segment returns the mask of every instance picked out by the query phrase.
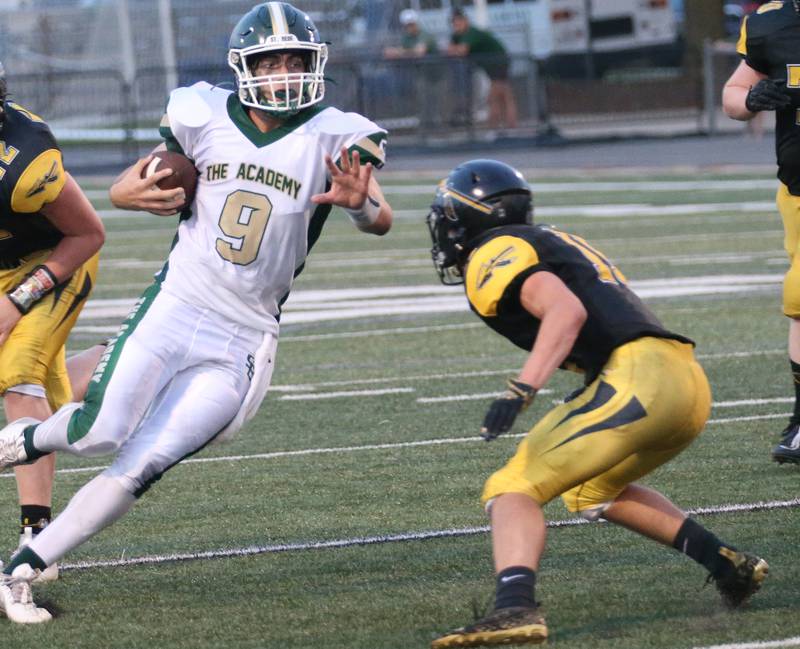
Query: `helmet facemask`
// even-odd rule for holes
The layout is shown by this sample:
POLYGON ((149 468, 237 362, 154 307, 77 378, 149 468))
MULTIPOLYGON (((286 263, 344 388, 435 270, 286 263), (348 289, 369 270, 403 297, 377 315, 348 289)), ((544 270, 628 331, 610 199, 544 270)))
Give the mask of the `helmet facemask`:
POLYGON ((431 256, 435 269, 444 285, 456 285, 464 282, 460 264, 460 254, 463 250, 465 231, 456 220, 449 218, 441 206, 434 203, 426 219, 432 241, 431 256))
POLYGON ((270 36, 265 43, 239 49, 229 49, 228 64, 236 72, 239 98, 242 104, 261 110, 273 116, 285 118, 293 115, 301 110, 321 101, 324 95, 324 69, 328 58, 327 47, 324 43, 302 42, 292 35, 283 34, 278 36, 270 36), (300 73, 266 74, 256 76, 255 70, 258 63, 265 54, 284 54, 295 53, 301 54, 306 62, 305 71, 300 73))

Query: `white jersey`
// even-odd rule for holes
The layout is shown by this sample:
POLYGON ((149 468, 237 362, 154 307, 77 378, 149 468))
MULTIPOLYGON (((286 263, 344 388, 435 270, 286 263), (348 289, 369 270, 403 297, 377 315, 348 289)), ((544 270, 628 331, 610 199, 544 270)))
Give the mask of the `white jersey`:
POLYGON ((312 107, 287 120, 282 126, 267 133, 260 132, 250 120, 235 94, 202 82, 188 88, 180 88, 171 94, 161 132, 171 149, 180 150, 193 160, 199 172, 197 193, 188 213, 183 214, 176 242, 170 254, 162 285, 163 289, 192 304, 217 311, 236 322, 277 335, 280 308, 331 210, 331 206, 311 203, 310 196, 327 191, 331 180, 323 159, 326 153, 337 161, 342 147, 359 151, 363 163, 371 162, 378 168, 384 163, 386 132, 363 116, 332 108, 312 107))

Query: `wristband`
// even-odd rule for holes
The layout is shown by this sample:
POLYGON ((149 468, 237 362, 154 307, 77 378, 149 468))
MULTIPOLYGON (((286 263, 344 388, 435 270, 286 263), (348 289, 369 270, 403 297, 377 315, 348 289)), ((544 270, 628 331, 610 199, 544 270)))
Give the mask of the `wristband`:
POLYGON ((508 379, 507 383, 507 387, 503 397, 509 399, 519 399, 523 400, 522 411, 532 402, 538 391, 536 388, 534 388, 528 384, 514 379, 508 379))
POLYGON ((361 227, 372 225, 377 221, 380 211, 380 203, 368 195, 362 207, 356 210, 345 208, 344 209, 350 218, 356 226, 361 227))
POLYGON ((46 265, 38 265, 27 275, 25 279, 7 294, 8 297, 14 306, 24 315, 28 313, 33 306, 53 290, 57 283, 57 279, 51 270, 46 265))

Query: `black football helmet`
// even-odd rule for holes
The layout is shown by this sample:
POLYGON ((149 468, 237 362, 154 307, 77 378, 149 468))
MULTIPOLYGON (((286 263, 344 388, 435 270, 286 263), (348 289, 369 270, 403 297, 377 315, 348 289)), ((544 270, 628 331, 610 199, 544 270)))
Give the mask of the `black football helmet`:
POLYGON ((328 58, 327 45, 321 41, 318 30, 309 16, 286 2, 267 2, 255 6, 243 16, 234 28, 230 38, 228 52, 228 64, 236 73, 239 99, 245 105, 256 108, 278 117, 288 117, 322 100, 324 95, 324 69, 328 58), (303 55, 306 64, 304 73, 261 76, 254 76, 255 64, 264 53, 297 52, 303 55), (293 90, 299 85, 300 92, 293 90))
POLYGON ((431 251, 434 266, 444 284, 463 284, 462 268, 470 249, 470 242, 490 229, 511 224, 532 224, 533 207, 531 190, 521 173, 507 164, 495 160, 479 159, 463 163, 451 171, 447 178, 440 182, 427 221, 433 244, 431 251))

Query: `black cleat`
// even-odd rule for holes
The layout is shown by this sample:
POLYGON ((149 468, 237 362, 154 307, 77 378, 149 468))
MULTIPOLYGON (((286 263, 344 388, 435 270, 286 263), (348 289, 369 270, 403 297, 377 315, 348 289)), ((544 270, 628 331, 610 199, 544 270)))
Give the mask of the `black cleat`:
POLYGON ((717 589, 720 593, 724 604, 727 608, 734 609, 743 606, 755 592, 759 590, 769 571, 769 566, 765 560, 749 553, 734 551, 722 546, 719 551, 721 555, 728 559, 732 563, 732 568, 726 575, 719 577, 709 576, 709 580, 713 580, 717 589))
POLYGON ((788 425, 781 434, 782 437, 781 442, 774 447, 771 452, 773 460, 779 463, 800 463, 800 423, 792 419, 788 425))
POLYGON ((467 647, 505 645, 538 644, 546 642, 548 633, 545 621, 538 608, 511 607, 494 610, 491 614, 470 625, 456 629, 438 638, 431 643, 431 649, 443 649, 453 647, 467 647))

